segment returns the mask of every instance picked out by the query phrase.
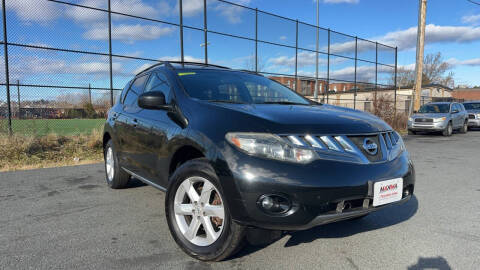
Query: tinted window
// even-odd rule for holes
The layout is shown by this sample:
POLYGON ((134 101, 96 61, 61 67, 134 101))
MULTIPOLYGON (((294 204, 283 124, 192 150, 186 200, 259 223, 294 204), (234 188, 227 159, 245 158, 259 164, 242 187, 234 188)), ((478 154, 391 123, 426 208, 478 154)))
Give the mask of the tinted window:
POLYGON ((460 110, 460 111, 464 111, 465 109, 463 105, 464 104, 460 104, 459 102, 458 106, 460 110))
POLYGON ((121 93, 120 100, 122 103, 125 97, 126 93, 128 90, 132 81, 129 81, 125 86, 122 91, 121 93))
POLYGON ((180 80, 189 96, 202 100, 221 102, 244 103, 281 103, 310 104, 308 101, 283 85, 262 76, 241 72, 214 70, 195 70, 193 71, 183 71, 178 73, 180 80))
POLYGON ((170 86, 166 77, 164 74, 156 72, 152 74, 145 88, 144 92, 148 92, 155 91, 162 92, 165 96, 166 100, 167 98, 167 101, 170 93, 170 86))
POLYGON ((136 101, 138 96, 143 92, 143 87, 148 76, 145 75, 136 79, 132 84, 124 100, 124 105, 131 105, 135 104, 136 101))
POLYGON ((452 111, 456 111, 454 110, 458 111, 461 111, 461 108, 457 105, 459 104, 453 104, 452 107, 452 111))
POLYGON ((422 106, 418 112, 421 113, 449 113, 450 111, 450 104, 427 104, 422 106))
POLYGON ((463 104, 466 110, 480 110, 480 103, 465 103, 463 104))

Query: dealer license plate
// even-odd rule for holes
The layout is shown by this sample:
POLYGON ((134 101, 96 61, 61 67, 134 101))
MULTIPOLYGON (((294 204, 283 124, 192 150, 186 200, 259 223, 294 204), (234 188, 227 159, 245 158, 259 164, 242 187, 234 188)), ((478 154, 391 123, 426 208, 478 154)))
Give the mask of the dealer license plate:
POLYGON ((373 206, 378 206, 390 203, 401 200, 402 196, 403 186, 403 178, 398 178, 374 183, 374 191, 373 206))

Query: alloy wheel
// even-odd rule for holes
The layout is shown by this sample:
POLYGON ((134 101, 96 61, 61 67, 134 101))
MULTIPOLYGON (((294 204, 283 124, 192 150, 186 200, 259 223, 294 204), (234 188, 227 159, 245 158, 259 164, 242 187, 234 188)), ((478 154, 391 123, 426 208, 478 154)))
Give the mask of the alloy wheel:
POLYGON ((179 229, 185 238, 190 242, 198 246, 207 246, 213 244, 220 236, 223 230, 224 226, 225 211, 222 198, 215 186, 208 180, 202 177, 196 176, 185 179, 180 185, 176 192, 174 202, 174 208, 175 220, 179 229))
POLYGON ((114 176, 114 160, 113 151, 111 147, 109 147, 105 156, 105 164, 106 168, 107 176, 108 181, 110 182, 113 180, 114 176))

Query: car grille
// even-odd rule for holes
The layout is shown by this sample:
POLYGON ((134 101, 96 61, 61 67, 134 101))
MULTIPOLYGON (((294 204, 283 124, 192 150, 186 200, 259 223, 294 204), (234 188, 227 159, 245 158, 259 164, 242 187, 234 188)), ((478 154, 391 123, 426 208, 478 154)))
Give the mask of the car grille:
POLYGON ((420 123, 432 123, 433 121, 433 119, 429 118, 417 118, 416 117, 415 122, 420 123))
POLYGON ((469 114, 469 119, 475 119, 475 115, 473 114, 469 114))
POLYGON ((342 160, 348 162, 362 163, 365 164, 390 160, 396 157, 403 149, 400 136, 396 132, 391 131, 374 134, 358 135, 280 135, 284 140, 297 146, 313 149, 318 153, 321 158, 329 159, 342 160), (374 154, 364 147, 365 140, 377 145, 377 150, 374 154))

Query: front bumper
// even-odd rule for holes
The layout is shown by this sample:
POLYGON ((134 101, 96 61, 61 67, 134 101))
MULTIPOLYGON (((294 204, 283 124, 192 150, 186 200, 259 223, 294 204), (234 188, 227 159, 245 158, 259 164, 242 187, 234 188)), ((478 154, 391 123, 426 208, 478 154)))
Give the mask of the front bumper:
POLYGON ((468 122, 468 126, 471 127, 480 127, 480 119, 469 119, 468 122))
POLYGON ((418 122, 408 121, 408 129, 414 131, 433 131, 431 132, 438 131, 442 131, 447 127, 448 123, 448 121, 436 122, 418 122))
POLYGON ((356 217, 378 210, 391 204, 372 207, 373 195, 373 187, 375 182, 403 177, 403 191, 408 190, 409 195, 403 197, 398 203, 407 201, 413 193, 415 181, 415 174, 413 165, 409 160, 408 153, 405 151, 392 161, 366 164, 355 164, 343 162, 323 160, 318 160, 306 165, 286 163, 249 156, 228 146, 223 155, 226 161, 221 168, 217 168, 217 174, 221 174, 222 188, 229 194, 236 194, 227 199, 234 220, 241 224, 260 228, 278 230, 301 230, 328 223, 356 217), (274 215, 264 212, 257 202, 260 197, 266 194, 277 194, 288 198, 292 203, 292 207, 286 214, 274 215), (348 209, 338 209, 339 204, 344 205, 348 203, 352 206, 348 209))

